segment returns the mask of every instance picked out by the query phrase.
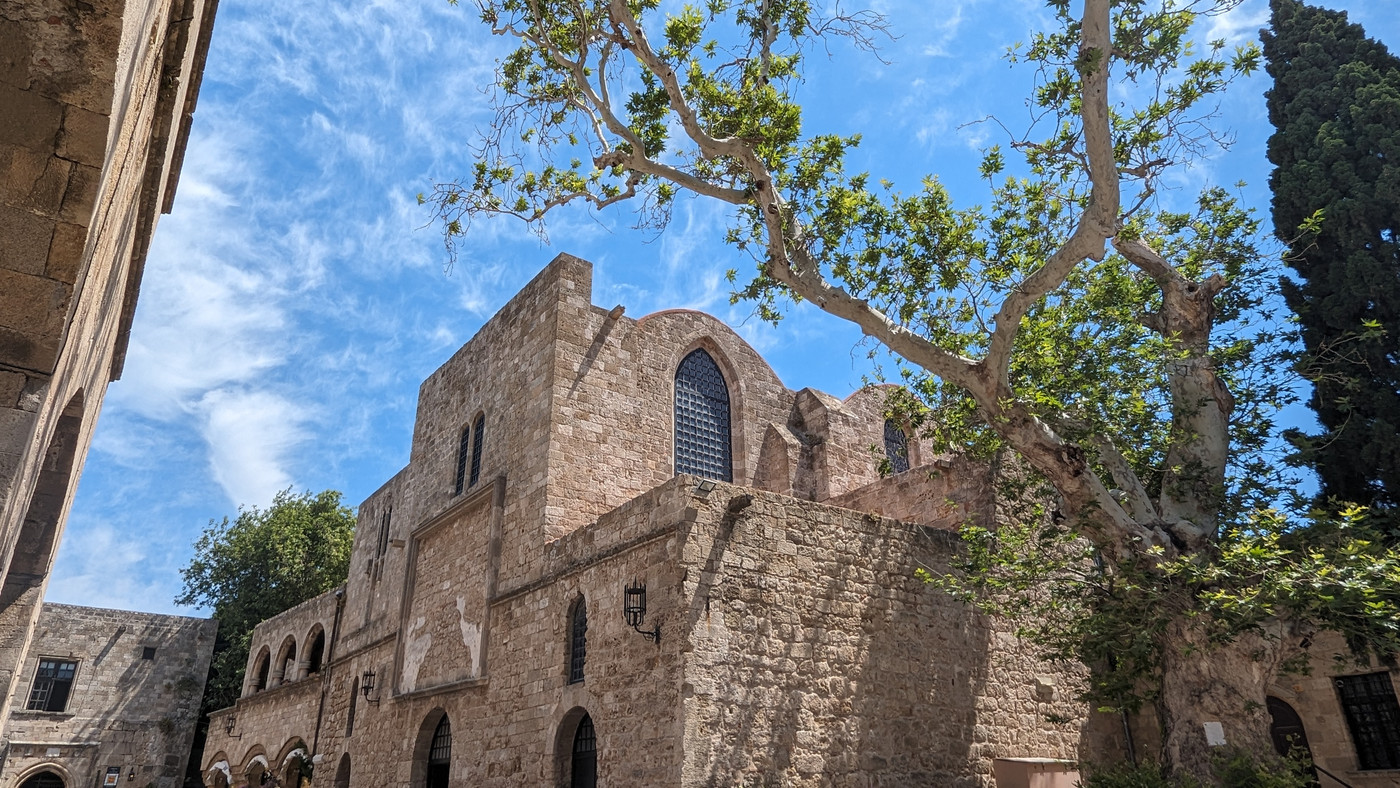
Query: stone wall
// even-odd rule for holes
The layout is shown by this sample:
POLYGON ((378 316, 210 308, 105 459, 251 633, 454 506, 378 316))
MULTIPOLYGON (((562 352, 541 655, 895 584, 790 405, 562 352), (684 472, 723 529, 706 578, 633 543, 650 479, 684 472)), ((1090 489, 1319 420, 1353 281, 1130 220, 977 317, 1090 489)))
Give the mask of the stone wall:
POLYGON ((406 501, 408 471, 404 469, 358 506, 357 518, 340 639, 346 649, 353 650, 397 632, 404 579, 407 573, 407 548, 411 508, 406 501), (396 509, 397 501, 406 502, 396 509))
POLYGON ((1041 662, 1011 634, 1011 626, 988 619, 915 578, 915 570, 943 571, 958 542, 948 532, 721 484, 685 528, 683 553, 685 614, 691 625, 685 676, 685 786, 786 786, 901 785, 990 786, 992 758, 1017 756, 1077 759, 1090 709, 1076 699, 1082 671, 1041 662))
POLYGON ((6 703, 38 613, 44 586, 108 381, 119 376, 145 257, 158 212, 170 207, 214 15, 214 0, 142 0, 75 3, 62 1, 0 2, 0 195, 0 379, 0 593, 0 704, 6 703))
POLYGON ((110 768, 119 769, 122 784, 174 788, 182 783, 218 625, 213 620, 69 606, 46 603, 39 618, 29 659, 25 660, 8 726, 9 745, 0 779, 0 788, 16 786, 38 771, 51 771, 61 776, 69 786, 97 786, 110 768), (63 711, 33 711, 25 709, 40 658, 54 658, 78 663, 71 692, 63 711))
POLYGON ((985 466, 960 457, 938 457, 932 462, 846 492, 830 499, 828 503, 840 507, 954 531, 969 520, 986 524, 993 505, 994 491, 991 484, 990 470, 985 466))
MULTIPOLYGON (((1357 663, 1340 637, 1334 633, 1322 632, 1317 635, 1309 653, 1309 670, 1307 674, 1283 675, 1269 694, 1288 704, 1300 717, 1312 755, 1316 764, 1356 788, 1377 788, 1393 786, 1400 782, 1400 770, 1361 770, 1356 747, 1346 721, 1335 681, 1340 676, 1379 673, 1387 673, 1393 688, 1400 682, 1400 667, 1381 665, 1372 660, 1365 664, 1357 663)), ((1324 775, 1320 775, 1322 785, 1337 784, 1324 775)), ((1376 719, 1376 724, 1383 725, 1384 721, 1376 719)))
MULTIPOLYGON (((1002 755, 1077 756, 1086 709, 1074 701, 1079 673, 1037 662, 1007 631, 913 579, 915 566, 940 567, 954 547, 948 534, 855 512, 722 484, 703 494, 692 476, 674 478, 542 548, 536 577, 505 583, 490 597, 481 654, 426 651, 416 674, 438 670, 433 681, 395 688, 383 683, 387 661, 404 658, 388 639, 335 653, 322 682, 303 681, 242 699, 234 709, 241 738, 221 736, 220 714, 212 723, 206 769, 223 763, 238 784, 288 752, 298 743, 314 744, 318 775, 333 774, 346 758, 353 785, 420 785, 427 741, 444 712, 453 726, 452 786, 535 786, 564 784, 573 727, 586 710, 598 731, 599 785, 864 785, 869 784, 990 786, 991 758, 1002 755), (568 610, 581 597, 588 609, 585 681, 568 684, 568 610), (651 644, 622 621, 623 588, 634 581, 647 585, 646 629, 660 626, 661 643, 651 644), (376 690, 368 699, 359 691, 366 670, 376 671, 376 690), (440 673, 465 657, 474 667, 460 677, 440 673)), ((469 525, 478 504, 467 503, 426 530, 463 549, 456 570, 437 570, 429 598, 454 613, 463 584, 484 573, 469 525)), ((443 626, 432 637, 467 641, 465 633, 443 626)), ((421 618, 410 601, 409 627, 421 618)))

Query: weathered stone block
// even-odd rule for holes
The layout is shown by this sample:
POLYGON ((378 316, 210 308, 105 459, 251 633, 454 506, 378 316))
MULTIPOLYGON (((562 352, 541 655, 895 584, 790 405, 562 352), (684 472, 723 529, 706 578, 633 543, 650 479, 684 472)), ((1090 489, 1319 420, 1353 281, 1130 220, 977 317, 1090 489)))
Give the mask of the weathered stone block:
POLYGON ((87 226, 91 221, 101 179, 101 170, 82 164, 74 164, 63 200, 59 218, 66 222, 87 226))
POLYGON ((77 224, 58 223, 55 228, 51 245, 49 249, 45 274, 50 278, 70 284, 76 283, 77 274, 82 262, 84 249, 88 234, 87 229, 77 224))
POLYGON ((55 322, 61 325, 71 288, 62 283, 43 277, 6 270, 0 270, 0 306, 0 325, 41 336, 48 332, 55 322))
POLYGON ((31 212, 6 206, 0 206, 0 268, 21 273, 38 275, 44 273, 55 225, 53 220, 37 216, 31 212))
POLYGON ((16 372, 0 371, 0 408, 17 408, 26 382, 26 375, 16 372))
POLYGON ((58 138, 58 152, 60 156, 79 163, 100 168, 103 162, 107 143, 110 121, 108 116, 70 105, 65 111, 61 131, 58 138))
POLYGON ((62 205, 69 178, 70 163, 60 158, 23 147, 0 143, 0 203, 17 207, 28 208, 48 216, 56 216, 62 205))
POLYGON ((23 89, 30 86, 29 65, 32 55, 32 50, 29 38, 25 33, 23 26, 15 20, 0 20, 0 82, 23 89))
POLYGON ((13 85, 0 82, 0 106, 6 109, 0 113, 0 143, 21 146, 45 153, 53 152, 63 117, 63 105, 34 91, 21 89, 13 85))

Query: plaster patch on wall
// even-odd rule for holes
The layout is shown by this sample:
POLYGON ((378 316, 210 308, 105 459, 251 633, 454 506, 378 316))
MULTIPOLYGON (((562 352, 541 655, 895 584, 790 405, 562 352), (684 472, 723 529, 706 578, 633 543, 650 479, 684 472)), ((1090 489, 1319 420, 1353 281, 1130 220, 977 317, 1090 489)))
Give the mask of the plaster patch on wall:
POLYGON ((476 678, 481 675, 480 655, 481 625, 467 620, 465 613, 466 605, 466 597, 456 597, 457 608, 463 643, 470 651, 472 668, 471 675, 476 678))
POLYGON ((409 628, 405 638, 403 665, 403 684, 405 692, 415 690, 417 677, 432 642, 432 635, 428 632, 418 633, 423 629, 426 622, 425 618, 420 616, 413 623, 409 628))

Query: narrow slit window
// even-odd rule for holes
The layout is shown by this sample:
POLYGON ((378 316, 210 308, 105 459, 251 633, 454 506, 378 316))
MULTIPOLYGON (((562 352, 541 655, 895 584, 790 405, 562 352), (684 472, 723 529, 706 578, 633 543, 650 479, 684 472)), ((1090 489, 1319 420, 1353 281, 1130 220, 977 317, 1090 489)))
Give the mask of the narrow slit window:
MULTIPOLYGON (((377 556, 381 557, 385 555, 388 547, 392 512, 392 505, 386 505, 381 516, 381 520, 377 546, 377 556)), ((458 482, 460 487, 460 471, 458 482)))
POLYGON ((468 486, 474 486, 479 481, 482 461, 484 422, 484 415, 479 415, 472 428, 473 434, 471 453, 471 468, 468 486))
POLYGON ((569 669, 569 684, 583 682, 586 657, 586 647, 587 625, 586 604, 584 599, 580 598, 575 602, 570 614, 569 669))
MULTIPOLYGON (((455 494, 459 495, 465 490, 465 484, 467 464, 470 448, 470 435, 471 431, 469 427, 464 427, 460 434, 455 477, 455 494)), ((478 443, 481 438, 478 436, 478 443)))
POLYGON ((686 473, 727 482, 732 482, 730 418, 730 398, 724 378, 717 364, 705 350, 697 349, 685 357, 677 368, 675 381, 674 422, 674 467, 677 474, 686 473))
POLYGON ((886 419, 884 423, 884 447, 885 455, 889 463, 891 473, 896 474, 908 471, 910 467, 908 439, 905 431, 892 420, 886 419))

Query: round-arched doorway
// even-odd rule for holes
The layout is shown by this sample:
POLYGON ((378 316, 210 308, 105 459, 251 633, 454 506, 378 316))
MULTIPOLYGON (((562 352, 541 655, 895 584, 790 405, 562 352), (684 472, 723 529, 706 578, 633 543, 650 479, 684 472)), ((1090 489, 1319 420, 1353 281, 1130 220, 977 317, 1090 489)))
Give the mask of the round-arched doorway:
POLYGON ((596 735, 591 718, 586 712, 578 723, 573 739, 570 770, 570 788, 596 788, 597 760, 596 735))

